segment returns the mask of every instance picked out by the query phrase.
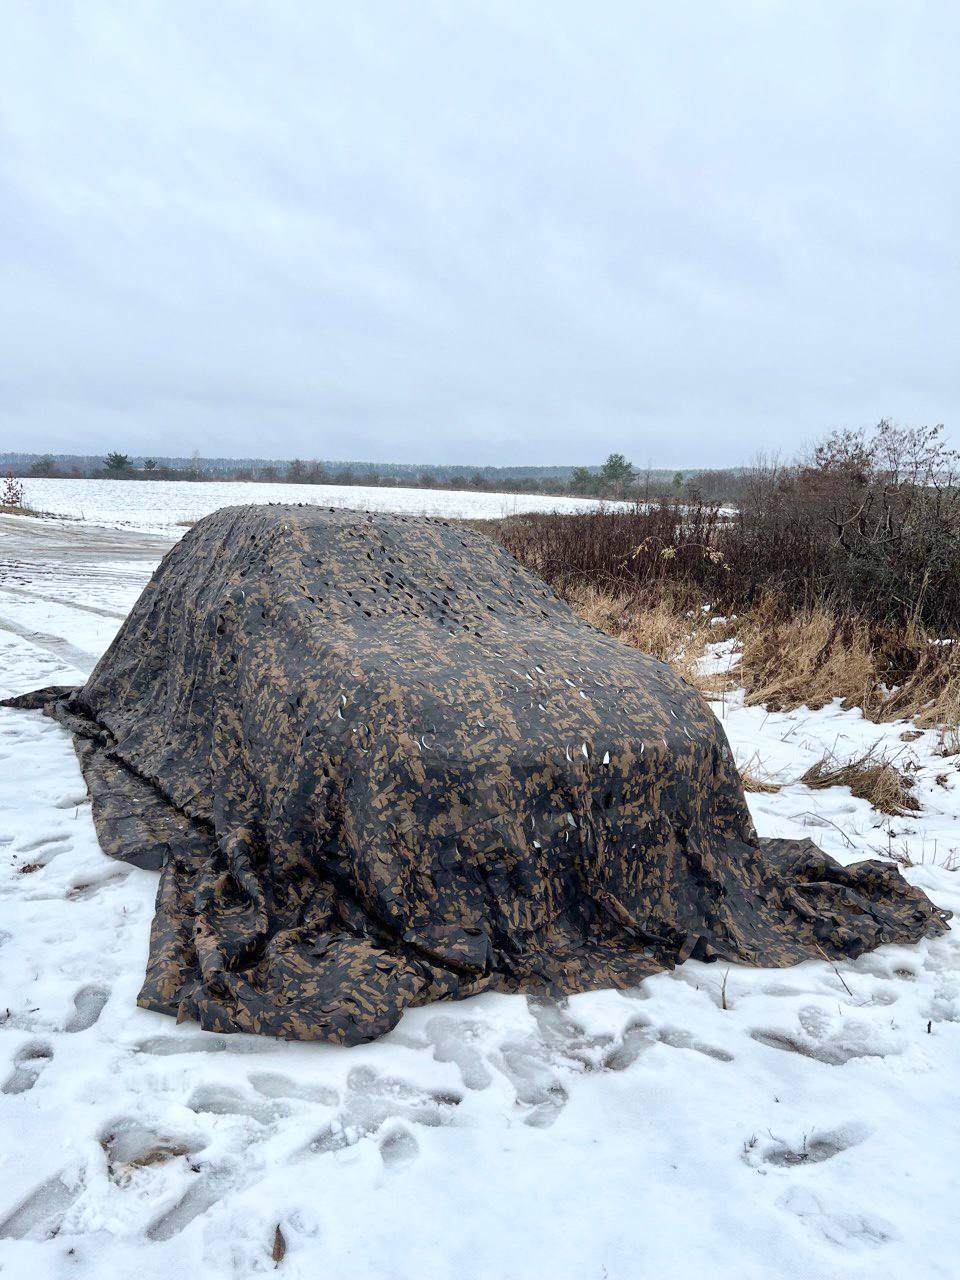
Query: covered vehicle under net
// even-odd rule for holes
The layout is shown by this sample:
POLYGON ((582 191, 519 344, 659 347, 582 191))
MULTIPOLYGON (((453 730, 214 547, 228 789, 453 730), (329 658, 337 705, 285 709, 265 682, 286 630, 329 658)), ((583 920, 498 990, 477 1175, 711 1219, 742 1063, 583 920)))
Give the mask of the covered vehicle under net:
POLYGON ((487 537, 445 521, 291 506, 226 508, 199 522, 166 557, 82 690, 46 690, 18 702, 44 705, 74 732, 102 847, 112 856, 162 870, 141 1004, 214 1029, 356 1044, 394 1027, 405 1007, 489 990, 563 993, 629 985, 691 957, 777 967, 812 957, 852 957, 883 942, 915 940, 944 931, 947 916, 888 865, 873 860, 845 868, 806 841, 757 839, 725 734, 701 696, 665 665, 593 629, 487 537))

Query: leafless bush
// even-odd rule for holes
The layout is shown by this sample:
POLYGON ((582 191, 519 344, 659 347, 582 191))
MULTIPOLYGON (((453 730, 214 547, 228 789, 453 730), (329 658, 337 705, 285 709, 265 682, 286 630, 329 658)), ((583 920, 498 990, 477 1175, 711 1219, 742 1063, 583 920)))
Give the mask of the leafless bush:
POLYGON ((0 507, 7 508, 22 508, 24 504, 24 491, 22 482, 13 475, 12 471, 8 471, 7 475, 0 490, 0 507))
POLYGON ((521 516, 502 522, 497 535, 508 549, 564 593, 585 586, 636 594, 648 601, 657 600, 667 588, 693 602, 706 600, 724 612, 752 609, 762 598, 777 600, 785 615, 822 606, 839 615, 855 615, 870 627, 920 625, 939 634, 960 635, 960 489, 958 455, 944 444, 941 427, 906 429, 884 421, 871 433, 837 433, 825 440, 801 466, 785 467, 771 460, 740 471, 737 508, 732 511, 694 491, 621 510, 521 516))

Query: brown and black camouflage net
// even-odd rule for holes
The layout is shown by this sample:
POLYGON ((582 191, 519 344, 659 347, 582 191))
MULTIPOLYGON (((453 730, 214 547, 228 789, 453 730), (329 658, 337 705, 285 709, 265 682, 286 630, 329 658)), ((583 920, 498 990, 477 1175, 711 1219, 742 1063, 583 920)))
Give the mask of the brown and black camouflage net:
POLYGON ((665 665, 593 629, 489 539, 445 521, 289 506, 226 508, 203 520, 169 552, 84 688, 27 695, 17 705, 43 705, 73 731, 105 853, 162 871, 141 1005, 218 1030, 354 1044, 394 1027, 405 1007, 489 990, 563 993, 629 985, 691 957, 779 967, 811 957, 853 957, 884 942, 908 942, 943 932, 948 917, 890 866, 873 860, 845 868, 806 841, 757 839, 724 732, 700 695, 665 665))

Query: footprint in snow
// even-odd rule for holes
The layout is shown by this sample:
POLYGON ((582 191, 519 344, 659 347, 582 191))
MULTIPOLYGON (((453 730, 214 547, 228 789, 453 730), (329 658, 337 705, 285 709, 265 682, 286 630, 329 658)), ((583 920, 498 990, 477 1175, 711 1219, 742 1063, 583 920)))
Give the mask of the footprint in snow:
POLYGON ((74 997, 75 1011, 64 1027, 64 1032, 73 1033, 85 1031, 97 1022, 110 995, 109 989, 96 985, 88 985, 77 991, 74 997))
POLYGON ((851 1125, 830 1131, 816 1131, 792 1143, 780 1137, 771 1135, 771 1140, 761 1145, 754 1140, 746 1144, 744 1150, 744 1160, 754 1168, 759 1168, 761 1164, 782 1168, 791 1168, 824 1162, 862 1143, 871 1132, 868 1128, 858 1125, 851 1125))
POLYGON ((19 1049, 13 1059, 14 1070, 2 1086, 2 1093, 11 1095, 23 1093, 33 1088, 41 1072, 53 1057, 53 1048, 43 1041, 31 1041, 19 1049))
POLYGON ((221 1036, 205 1032, 185 1032, 181 1035, 163 1035, 149 1038, 134 1045, 135 1052, 156 1056, 172 1056, 184 1054, 229 1052, 241 1054, 268 1052, 274 1046, 264 1037, 236 1034, 221 1036))
MULTIPOLYGON (((114 1168, 114 1179, 125 1185, 139 1169, 186 1157, 193 1178, 185 1193, 170 1207, 153 1220, 146 1230, 147 1237, 154 1241, 165 1241, 175 1236, 229 1193, 243 1190, 263 1173, 258 1166, 248 1161, 230 1159, 207 1163, 189 1158, 203 1149, 205 1144, 202 1138, 189 1135, 169 1135, 142 1126, 134 1119, 114 1125, 101 1141, 114 1168)), ((207 1084, 196 1089, 187 1105, 197 1114, 245 1117, 259 1125, 267 1125, 290 1112, 282 1102, 268 1102, 249 1097, 227 1085, 207 1084)))
MULTIPOLYGON (((38 1026, 31 1017, 19 1014, 12 1015, 7 1022, 7 1027, 19 1027, 27 1030, 47 1032, 54 1031, 61 1031, 65 1033, 79 1033, 87 1030, 97 1022, 110 996, 110 989, 94 984, 79 988, 74 995, 74 1011, 62 1027, 38 1026)), ((37 1013, 34 1008, 30 1013, 37 1013)))
POLYGON ((893 1051, 866 1040, 844 1039, 841 1034, 822 1041, 818 1041, 780 1031, 753 1030, 749 1033, 753 1040, 767 1047, 803 1056, 825 1064, 839 1066, 857 1058, 886 1056, 893 1051))
POLYGON ((829 1030, 832 1022, 831 1016, 818 1006, 806 1006, 798 1010, 797 1019, 804 1032, 810 1037, 818 1040, 824 1038, 829 1030))
POLYGON ((79 1196, 82 1187, 80 1183, 73 1185, 61 1174, 50 1179, 35 1189, 6 1217, 0 1222, 0 1238, 46 1240, 56 1235, 67 1212, 79 1196))
POLYGON ((130 874, 130 870, 115 870, 89 880, 76 882, 69 887, 65 895, 66 899, 73 902, 85 900, 97 896, 106 888, 119 884, 126 880, 130 874))
POLYGON ((281 1101, 268 1101, 247 1097, 238 1090, 226 1085, 208 1084, 196 1088, 187 1105, 196 1113, 226 1116, 240 1116, 248 1118, 261 1125, 268 1125, 280 1117, 289 1114, 289 1108, 281 1101))
POLYGON ((439 1016, 430 1020, 426 1027, 427 1040, 433 1047, 433 1058, 439 1062, 453 1062, 458 1068, 465 1087, 472 1090, 482 1090, 488 1088, 493 1078, 477 1046, 482 1042, 483 1025, 447 1016, 439 1016))
MULTIPOLYGON (((644 1047, 642 1035, 630 1028, 619 1045, 614 1045, 614 1036, 606 1034, 591 1035, 569 1015, 566 1002, 538 996, 528 996, 527 1007, 536 1025, 535 1033, 502 1043, 492 1061, 512 1085, 524 1124, 537 1128, 548 1128, 555 1122, 566 1105, 569 1097, 566 1083, 572 1076, 605 1069, 621 1070, 632 1063, 644 1047)), ((638 1019, 634 1027, 641 1027, 638 1019)))
POLYGON ((401 1169, 411 1164, 419 1154, 419 1145, 414 1135, 404 1125, 398 1125, 382 1138, 379 1144, 379 1151, 384 1164, 388 1169, 401 1169))
POLYGON ((842 1065, 856 1058, 883 1057, 901 1052, 903 1046, 887 1029, 865 1018, 843 1018, 839 1021, 820 1006, 811 1005, 800 1009, 797 1015, 798 1030, 756 1029, 750 1031, 751 1038, 768 1047, 804 1056, 829 1065, 842 1065))
POLYGON ((51 857, 62 851, 58 846, 68 845, 72 838, 69 834, 55 834, 37 838, 26 843, 15 846, 15 853, 32 853, 42 849, 55 848, 56 852, 51 857))
POLYGON ((733 1061, 733 1055, 723 1049, 708 1044, 697 1039, 687 1031, 683 1029, 662 1028, 656 1034, 660 1042, 670 1047, 691 1050, 724 1063, 733 1061))
POLYGON ((644 1019, 636 1019, 626 1027, 619 1041, 606 1053, 602 1064, 605 1070, 622 1071, 633 1065, 639 1057, 655 1044, 660 1043, 668 1047, 693 1051, 721 1062, 733 1062, 733 1055, 723 1049, 703 1042, 684 1029, 667 1027, 657 1028, 644 1019))
POLYGON ((146 1234, 149 1239, 155 1241, 165 1241, 180 1233, 197 1217, 215 1204, 230 1190, 240 1184, 237 1167, 231 1164, 209 1165, 199 1172, 184 1195, 169 1209, 156 1218, 147 1229, 146 1234))
POLYGON ((618 1044, 608 1051, 603 1060, 604 1069, 612 1071, 623 1071, 632 1066, 642 1053, 646 1052, 656 1041, 657 1036, 646 1021, 636 1020, 626 1027, 618 1044))
POLYGON ((15 867, 17 875, 28 875, 42 870, 61 854, 72 849, 71 837, 67 835, 59 835, 36 840, 16 847, 15 855, 32 855, 15 867))
POLYGON ((539 996, 528 996, 527 1006, 537 1025, 543 1044, 568 1059, 580 1064, 588 1070, 598 1069, 601 1065, 603 1054, 615 1037, 606 1033, 591 1035, 568 1014, 566 1001, 539 996))
POLYGON ((398 1121, 430 1127, 440 1127, 452 1122, 455 1107, 462 1101, 458 1094, 441 1091, 427 1091, 398 1078, 381 1076, 370 1067, 356 1067, 348 1076, 344 1101, 338 1113, 301 1151, 300 1158, 312 1154, 326 1154, 342 1150, 366 1138, 379 1133, 387 1121, 398 1121))
POLYGON ((120 1186, 128 1185, 136 1171, 161 1165, 204 1149, 204 1141, 191 1136, 176 1137, 144 1125, 134 1117, 123 1117, 112 1123, 101 1133, 100 1144, 106 1156, 108 1176, 113 1183, 120 1186))
POLYGON ((295 1081, 286 1077, 279 1073, 269 1072, 252 1073, 248 1078, 252 1087, 265 1097, 273 1099, 289 1099, 319 1103, 332 1106, 338 1103, 339 1095, 336 1089, 322 1084, 309 1084, 295 1081))
POLYGON ((794 1186, 778 1202, 780 1207, 795 1215, 804 1225, 831 1244, 848 1250, 861 1247, 876 1248, 898 1238, 895 1228, 885 1220, 872 1215, 844 1211, 831 1201, 829 1208, 822 1199, 807 1188, 794 1186))
POLYGON ((542 1129, 551 1127, 569 1100, 569 1095, 563 1085, 557 1081, 549 1085, 542 1097, 542 1101, 538 1101, 524 1117, 524 1124, 530 1127, 542 1129))

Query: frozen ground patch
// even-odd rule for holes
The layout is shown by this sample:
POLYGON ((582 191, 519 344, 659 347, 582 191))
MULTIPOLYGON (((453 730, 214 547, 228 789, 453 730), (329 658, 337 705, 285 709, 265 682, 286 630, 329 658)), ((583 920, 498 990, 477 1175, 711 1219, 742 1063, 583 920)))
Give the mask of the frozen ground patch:
MULTIPOLYGON (((245 1277, 273 1271, 278 1226, 286 1249, 277 1274, 406 1280, 634 1280, 692 1273, 718 1280, 950 1278, 960 1265, 954 1173, 960 1128, 960 949, 958 931, 915 947, 886 947, 851 964, 808 963, 788 970, 724 970, 692 962, 625 992, 598 992, 556 1002, 495 995, 412 1011, 384 1041, 352 1049, 213 1035, 137 1008, 157 876, 107 860, 98 848, 69 736, 38 714, 0 710, 0 1152, 0 1265, 10 1277, 245 1277)), ((891 820, 841 789, 813 792, 794 781, 826 748, 840 755, 899 741, 905 726, 876 726, 836 707, 772 716, 731 697, 717 705, 739 760, 755 756, 788 786, 749 800, 763 834, 809 835, 846 862, 890 849, 916 864, 905 873, 944 906, 960 911, 960 875, 945 868, 960 842, 960 781, 955 762, 935 756, 932 732, 905 744, 915 760, 920 813, 891 820)), ((121 612, 150 572, 113 551, 58 576, 21 566, 15 632, 0 631, 4 691, 80 681, 118 620, 82 608, 121 612), (74 665, 34 633, 73 645, 74 665)))

